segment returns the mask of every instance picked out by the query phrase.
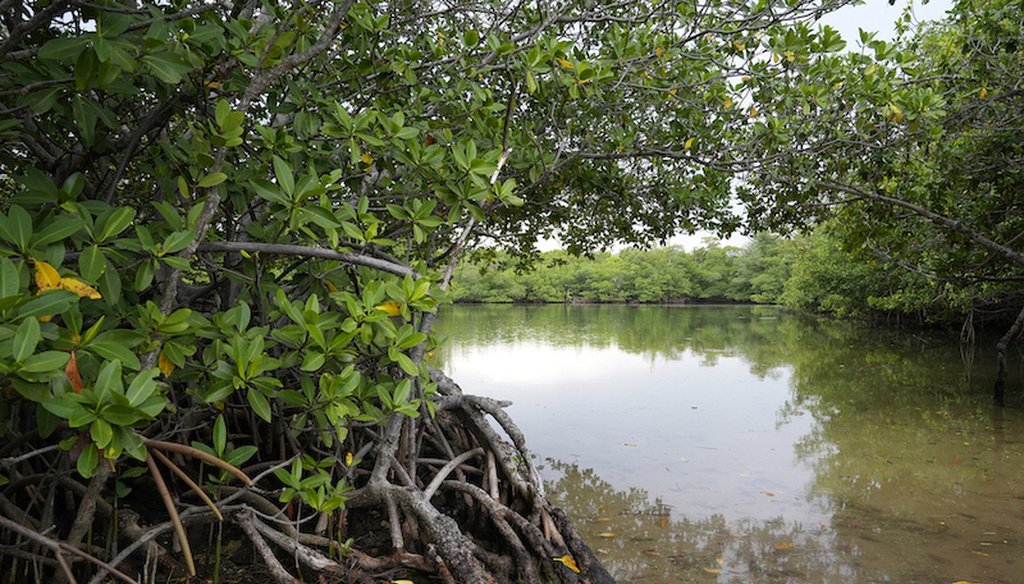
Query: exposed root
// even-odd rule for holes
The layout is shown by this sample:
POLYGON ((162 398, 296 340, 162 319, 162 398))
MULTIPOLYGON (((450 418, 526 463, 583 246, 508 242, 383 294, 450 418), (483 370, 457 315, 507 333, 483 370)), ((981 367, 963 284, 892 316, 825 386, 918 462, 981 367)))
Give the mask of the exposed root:
MULTIPOLYGON (((391 418, 386 427, 352 427, 345 448, 357 452, 346 465, 343 449, 329 473, 355 488, 348 493, 345 507, 328 511, 312 508, 292 494, 287 505, 279 503, 282 485, 274 477, 274 470, 290 471, 298 447, 304 448, 301 435, 286 441, 264 436, 263 446, 278 445, 277 459, 256 464, 260 472, 248 486, 203 484, 200 461, 209 462, 209 456, 167 440, 148 440, 153 487, 135 486, 141 497, 111 504, 102 497, 95 497, 96 516, 89 524, 96 533, 119 534, 126 545, 107 559, 95 558, 102 570, 89 573, 82 562, 63 568, 61 555, 22 554, 18 569, 7 556, 2 570, 23 570, 28 563, 73 582, 88 574, 96 584, 108 573, 129 564, 142 573, 149 557, 181 575, 192 570, 187 537, 200 539, 212 523, 223 517, 224 526, 212 532, 248 542, 276 582, 294 584, 299 576, 313 580, 362 582, 430 577, 449 584, 486 584, 517 581, 532 584, 551 582, 604 584, 612 581, 561 511, 550 506, 521 432, 503 409, 507 404, 492 399, 463 395, 457 385, 439 376, 443 389, 437 417, 391 418), (190 471, 162 456, 157 450, 184 454, 190 471), (183 545, 182 554, 165 550, 171 531, 183 545), (581 569, 578 574, 553 559, 570 555, 581 569), (157 463, 173 471, 166 485, 157 463), (511 440, 505 440, 491 424, 493 420, 511 440), (153 508, 153 500, 163 500, 165 509, 153 508)), ((27 505, 47 485, 26 483, 7 487, 0 526, 41 524, 43 516, 65 517, 60 510, 27 505)), ((41 448, 26 440, 23 452, 16 449, 7 460, 24 476, 30 476, 35 465, 63 455, 63 451, 41 448)), ((110 494, 111 480, 95 480, 87 485, 65 476, 51 486, 85 502, 96 492, 110 494)), ((200 552, 195 559, 195 570, 204 577, 210 569, 210 558, 200 552)), ((2 543, 9 545, 26 534, 7 528, 2 543)), ((247 483, 250 478, 240 471, 232 474, 247 483)), ((66 544, 45 547, 64 550, 66 544)))

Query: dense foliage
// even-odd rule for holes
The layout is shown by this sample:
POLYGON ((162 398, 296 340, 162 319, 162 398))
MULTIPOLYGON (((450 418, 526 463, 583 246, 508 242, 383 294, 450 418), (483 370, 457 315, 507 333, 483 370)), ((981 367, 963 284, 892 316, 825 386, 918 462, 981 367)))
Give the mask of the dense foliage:
POLYGON ((430 326, 462 248, 483 240, 530 248, 539 235, 557 234, 574 249, 664 239, 679 228, 728 231, 740 223, 728 204, 741 131, 758 117, 742 107, 734 82, 748 67, 786 84, 787 50, 838 51, 834 30, 812 31, 805 23, 843 1, 807 0, 657 4, 642 2, 315 2, 0 0, 0 378, 6 399, 0 401, 2 570, 14 580, 80 577, 119 566, 142 571, 148 556, 169 570, 218 576, 222 535, 246 539, 278 582, 292 582, 291 567, 353 579, 423 573, 462 582, 602 579, 602 570, 561 514, 547 503, 522 438, 497 402, 473 398, 420 361, 432 344, 430 326), (198 533, 216 542, 196 567, 188 541, 198 533), (782 47, 779 26, 796 24, 798 39, 782 47), (162 536, 173 529, 182 554, 171 554, 162 536), (484 415, 503 426, 514 444, 501 441, 484 415))

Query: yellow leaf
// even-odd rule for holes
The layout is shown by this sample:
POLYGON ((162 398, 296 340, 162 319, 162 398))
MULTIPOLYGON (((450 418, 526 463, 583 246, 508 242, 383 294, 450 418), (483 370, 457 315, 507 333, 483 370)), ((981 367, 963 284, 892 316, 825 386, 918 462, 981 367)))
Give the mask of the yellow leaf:
POLYGON ((711 568, 706 567, 702 568, 704 572, 711 574, 720 574, 722 569, 718 568, 711 568))
POLYGON ((877 69, 876 65, 872 63, 865 72, 865 75, 870 76, 874 75, 877 69))
POLYGON ((613 538, 617 536, 616 532, 610 531, 606 531, 598 534, 598 537, 605 538, 613 538))
POLYGON ((662 47, 657 47, 655 51, 656 56, 660 58, 661 57, 663 56, 665 51, 662 47))
POLYGON ((684 149, 689 150, 691 149, 695 140, 695 137, 689 137, 684 143, 684 149))
POLYGON ((354 461, 354 457, 353 453, 349 451, 348 453, 347 451, 345 458, 345 465, 351 467, 354 461))
POLYGON ((207 87, 213 89, 220 89, 221 85, 219 82, 215 81, 208 81, 206 84, 207 87))
POLYGON ((35 261, 35 270, 34 277, 38 292, 42 292, 60 287, 61 277, 55 268, 47 262, 39 261, 35 261))
POLYGON ((401 309, 399 303, 392 301, 388 301, 374 307, 376 309, 387 313, 392 316, 397 316, 401 314, 401 309))
POLYGON ((95 300, 101 298, 101 294, 95 289, 84 282, 74 278, 61 278, 60 283, 60 287, 75 294, 80 297, 84 297, 95 300))
POLYGON ((745 76, 741 77, 741 79, 742 82, 747 82, 751 80, 751 77, 749 76, 745 76))
POLYGON ((779 62, 779 58, 778 54, 773 54, 772 57, 772 61, 773 63, 777 63, 779 62))
POLYGON ((564 556, 553 558, 554 561, 562 563, 575 573, 580 573, 580 569, 578 567, 576 562, 572 556, 568 555, 564 555, 564 556))
POLYGON ((369 153, 365 152, 361 155, 360 159, 365 165, 369 166, 373 164, 374 160, 372 156, 369 153))
POLYGON ((175 365, 166 355, 165 351, 161 350, 158 359, 158 368, 165 378, 169 377, 175 369, 175 365))
POLYGON ((984 99, 987 97, 988 93, 987 88, 983 87, 982 87, 979 93, 979 95, 980 99, 984 99))
POLYGON ((794 61, 796 57, 793 51, 786 51, 785 54, 786 58, 788 62, 792 62, 794 61))
POLYGON ((744 51, 746 47, 745 48, 745 44, 739 41, 733 41, 733 46, 739 51, 744 51))
POLYGON ((414 581, 407 579, 401 579, 399 580, 393 580, 392 579, 391 584, 415 584, 414 581))
POLYGON ((672 88, 669 90, 669 94, 673 96, 675 96, 677 93, 678 89, 676 88, 672 88))
POLYGON ((334 283, 329 280, 325 280, 324 283, 325 287, 329 292, 333 293, 338 291, 337 287, 334 283))
POLYGON ((558 63, 563 67, 572 70, 574 69, 574 65, 569 61, 565 59, 557 59, 558 63))
POLYGON ((762 491, 761 494, 762 494, 769 497, 773 497, 776 495, 772 492, 766 491, 762 491))
POLYGON ((724 104, 724 108, 727 109, 731 109, 733 103, 731 98, 727 97, 725 100, 724 104))
POLYGON ((753 117, 758 115, 758 111, 756 107, 752 106, 748 109, 749 116, 753 117))

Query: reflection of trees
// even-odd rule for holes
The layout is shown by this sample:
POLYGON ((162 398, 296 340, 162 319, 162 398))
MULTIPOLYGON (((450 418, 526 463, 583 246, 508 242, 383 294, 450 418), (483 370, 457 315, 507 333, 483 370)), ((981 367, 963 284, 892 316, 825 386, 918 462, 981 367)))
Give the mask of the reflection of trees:
MULTIPOLYGON (((740 356, 759 377, 785 366, 791 373, 792 397, 778 413, 781 423, 796 415, 812 415, 817 423, 795 446, 797 457, 816 471, 809 496, 832 513, 829 525, 792 525, 784 521, 728 524, 721 516, 698 519, 667 518, 664 507, 642 490, 617 491, 591 472, 555 462, 552 491, 606 558, 611 571, 624 581, 665 582, 715 580, 709 570, 721 569, 719 582, 926 582, 963 580, 1001 583, 1018 580, 1024 506, 1024 413, 1019 408, 994 411, 988 406, 993 372, 981 368, 967 376, 957 346, 940 337, 882 331, 839 321, 802 319, 768 307, 564 307, 479 306, 450 308, 441 322, 445 331, 457 331, 460 344, 538 342, 558 346, 615 346, 626 352, 673 360, 687 350, 711 364, 720 355, 740 356), (598 537, 610 530, 616 537, 598 537)), ((989 362, 982 354, 975 363, 989 362)))
POLYGON ((838 555, 833 545, 835 534, 825 527, 786 523, 782 517, 766 522, 741 521, 730 523, 721 514, 696 520, 675 517, 672 511, 640 489, 618 490, 602 480, 590 469, 582 469, 575 465, 549 460, 552 478, 548 485, 550 495, 574 520, 584 536, 588 538, 610 572, 620 583, 637 582, 664 583, 687 582, 772 583, 844 582, 857 571, 851 557, 838 555))
POLYGON ((783 311, 775 307, 639 306, 604 305, 589 306, 543 305, 478 305, 444 307, 438 327, 441 332, 458 331, 459 344, 481 346, 529 341, 563 347, 616 347, 625 352, 655 358, 678 359, 685 350, 700 356, 706 364, 713 365, 719 356, 753 353, 756 358, 755 372, 762 375, 771 369, 784 364, 784 353, 774 351, 772 341, 779 322, 773 319, 783 311))

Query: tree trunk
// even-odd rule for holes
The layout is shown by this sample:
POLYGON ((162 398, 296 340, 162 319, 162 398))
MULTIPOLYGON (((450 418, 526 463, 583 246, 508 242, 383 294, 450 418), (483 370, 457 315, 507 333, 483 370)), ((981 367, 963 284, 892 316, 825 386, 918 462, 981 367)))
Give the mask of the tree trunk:
POLYGON ((1018 315, 1014 323, 998 342, 996 347, 997 357, 997 376, 994 386, 993 401, 996 406, 1003 406, 1005 402, 1005 385, 1007 373, 1006 356, 1006 351, 1009 345, 1015 337, 1019 334, 1024 323, 1024 308, 1018 315))

